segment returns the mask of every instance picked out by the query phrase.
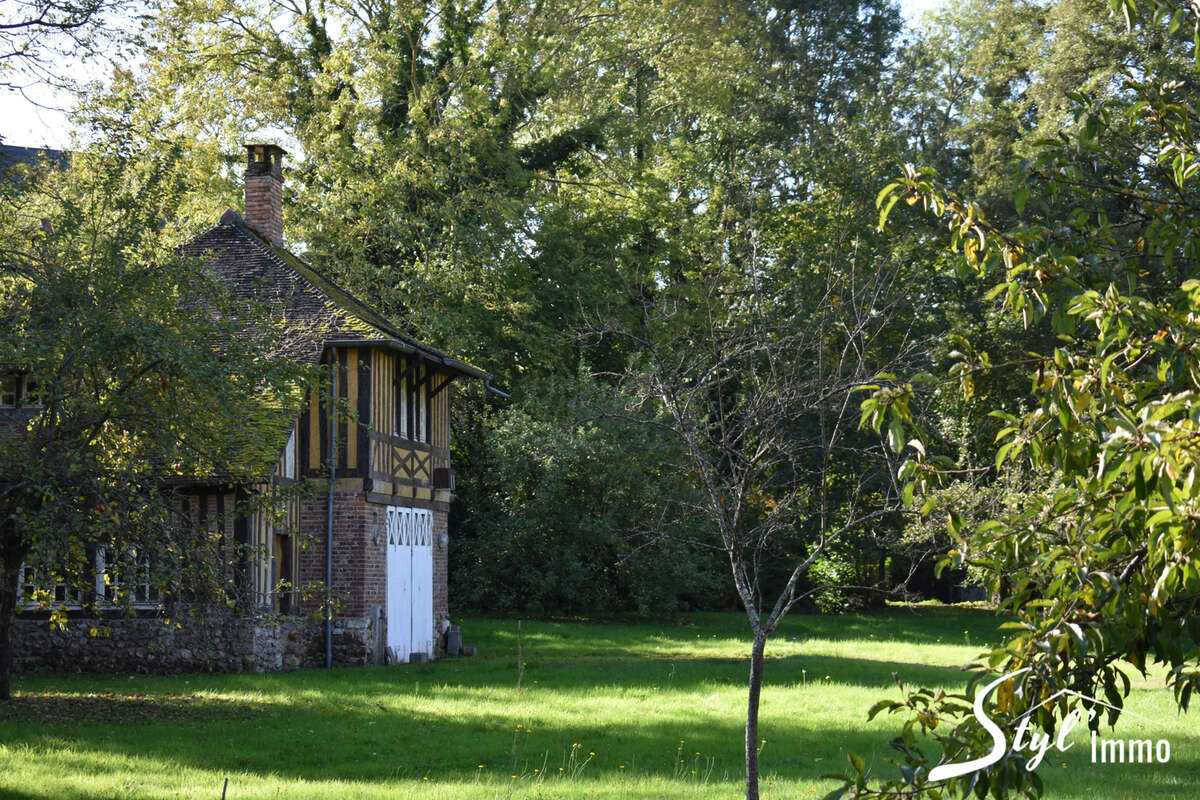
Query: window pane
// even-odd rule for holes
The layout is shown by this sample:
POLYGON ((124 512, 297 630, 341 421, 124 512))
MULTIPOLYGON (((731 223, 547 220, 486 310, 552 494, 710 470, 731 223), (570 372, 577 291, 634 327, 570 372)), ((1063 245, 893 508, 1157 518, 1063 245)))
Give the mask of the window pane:
POLYGON ((16 406, 19 378, 15 375, 6 375, 0 379, 0 407, 7 408, 12 408, 16 406))
POLYGON ((35 407, 40 406, 41 402, 40 395, 40 387, 36 379, 26 377, 24 384, 24 389, 23 398, 21 404, 26 407, 35 407))

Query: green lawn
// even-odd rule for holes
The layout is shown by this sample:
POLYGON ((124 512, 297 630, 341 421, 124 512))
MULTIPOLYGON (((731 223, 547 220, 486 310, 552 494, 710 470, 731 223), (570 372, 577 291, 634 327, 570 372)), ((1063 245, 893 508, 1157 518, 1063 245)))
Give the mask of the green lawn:
MULTIPOLYGON (((19 676, 17 703, 0 711, 0 798, 218 798, 228 777, 228 798, 735 798, 739 796, 746 643, 744 618, 733 614, 700 614, 682 625, 523 622, 523 691, 517 692, 517 622, 475 618, 463 621, 464 639, 480 648, 479 657, 395 668, 347 669, 264 675, 118 676, 19 676)), ((894 693, 893 670, 906 682, 961 687, 965 675, 955 669, 1000 635, 989 611, 925 607, 841 617, 793 616, 769 645, 762 717, 764 789, 767 798, 818 798, 832 786, 819 775, 844 769, 846 749, 856 750, 883 768, 896 717, 865 721, 866 709, 884 693, 894 693)), ((1120 738, 1170 738, 1173 754, 1169 765, 1091 766, 1084 737, 1065 757, 1052 752, 1040 769, 1051 798, 1192 798, 1200 795, 1200 744, 1195 717, 1179 716, 1159 678, 1136 684, 1128 708, 1157 721, 1122 726, 1120 738)))

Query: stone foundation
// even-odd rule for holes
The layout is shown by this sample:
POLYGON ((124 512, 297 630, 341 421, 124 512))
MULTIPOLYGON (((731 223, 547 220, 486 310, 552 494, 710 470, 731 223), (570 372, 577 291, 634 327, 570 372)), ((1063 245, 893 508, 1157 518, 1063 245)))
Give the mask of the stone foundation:
MULTIPOLYGON (((332 652, 333 661, 336 665, 353 666, 366 666, 381 663, 377 646, 377 625, 370 619, 353 618, 345 619, 335 618, 332 627, 332 652)), ((324 622, 314 625, 318 632, 320 643, 319 649, 320 665, 324 666, 324 622)))
POLYGON ((203 617, 187 617, 168 625, 165 617, 153 616, 109 619, 71 618, 65 630, 60 630, 45 619, 18 619, 13 633, 14 672, 38 671, 156 673, 185 672, 267 672, 323 664, 323 627, 308 620, 215 614, 203 617))
MULTIPOLYGON (((168 626, 166 616, 148 610, 136 617, 89 618, 72 611, 66 631, 54 628, 44 614, 18 618, 13 635, 15 672, 42 670, 79 672, 169 673, 174 672, 263 672, 325 666, 325 631, 319 596, 304 600, 299 611, 306 616, 236 615, 222 608, 204 614, 178 613, 168 626)), ((333 663, 340 667, 385 664, 386 550, 385 538, 376 535, 388 508, 361 493, 339 494, 335 500, 333 589, 335 614, 332 627, 333 663)), ((448 503, 411 501, 412 506, 433 510, 433 623, 434 658, 442 653, 442 629, 448 624, 447 553, 441 538, 447 534, 448 503)), ((298 575, 301 585, 319 586, 325 577, 324 549, 325 497, 320 497, 303 502, 300 519, 305 530, 322 530, 321 535, 311 537, 299 553, 298 575)))
MULTIPOLYGON (((16 673, 33 671, 155 673, 194 672, 266 672, 325 666, 325 622, 296 617, 246 616, 216 613, 205 616, 182 616, 169 625, 165 616, 153 615, 106 619, 71 617, 65 630, 60 630, 44 618, 17 618, 13 633, 13 666, 16 673)), ((377 635, 378 622, 370 618, 335 618, 332 627, 333 663, 337 666, 359 666, 380 663, 377 635)))

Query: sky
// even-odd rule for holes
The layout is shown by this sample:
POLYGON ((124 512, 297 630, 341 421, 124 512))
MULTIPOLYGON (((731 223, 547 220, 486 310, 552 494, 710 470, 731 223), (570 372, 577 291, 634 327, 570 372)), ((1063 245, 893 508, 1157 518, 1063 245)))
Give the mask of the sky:
MULTIPOLYGON (((26 146, 64 148, 70 144, 70 126, 64 110, 69 102, 68 95, 55 92, 43 84, 36 84, 19 91, 0 89, 0 138, 5 144, 26 146)), ((942 4, 944 0, 898 0, 901 10, 906 20, 911 24, 923 13, 942 4)))

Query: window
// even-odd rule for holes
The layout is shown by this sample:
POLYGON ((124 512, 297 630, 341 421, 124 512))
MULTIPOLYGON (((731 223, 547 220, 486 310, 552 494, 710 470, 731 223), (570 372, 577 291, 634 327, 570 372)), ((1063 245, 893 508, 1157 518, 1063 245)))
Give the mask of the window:
POLYGON ((18 400, 21 380, 20 376, 13 374, 0 377, 0 408, 16 408, 18 400))
POLYGON ((407 423, 409 409, 407 383, 409 379, 406 375, 400 379, 396 386, 396 395, 394 404, 395 416, 393 430, 394 434, 402 438, 407 438, 408 422, 407 423))
POLYGON ((33 378, 27 376, 24 380, 21 405, 25 407, 37 407, 41 405, 40 388, 39 383, 33 378))
POLYGON ((405 438, 414 441, 419 441, 419 423, 420 413, 418 393, 416 386, 419 368, 409 376, 406 389, 408 413, 405 438))
POLYGON ((93 593, 88 592, 76 585, 60 581, 48 584, 59 576, 38 574, 43 571, 24 565, 20 568, 19 579, 21 606, 26 609, 35 609, 46 604, 79 608, 95 599, 100 605, 115 606, 118 601, 127 602, 136 608, 157 607, 161 600, 161 591, 151 583, 149 560, 137 557, 136 551, 131 551, 128 557, 115 563, 111 548, 97 548, 93 559, 94 577, 93 593))
POLYGON ((83 590, 64 582, 47 583, 58 576, 39 575, 39 571, 22 564, 18 577, 20 605, 25 608, 36 608, 45 604, 79 606, 83 603, 83 590))
MULTIPOLYGON (((393 429, 396 435, 403 439, 423 443, 428 441, 427 430, 428 422, 427 399, 428 384, 426 378, 427 366, 419 365, 397 381, 395 389, 396 395, 394 406, 395 413, 393 429)), ((403 370, 408 371, 408 365, 404 364, 403 370)))
POLYGON ((138 555, 136 550, 130 550, 124 558, 114 562, 114 551, 110 548, 100 548, 96 555, 97 595, 103 597, 108 604, 114 605, 120 602, 127 602, 136 607, 157 606, 161 598, 159 589, 152 583, 149 559, 138 555))
POLYGON ((286 444, 284 452, 283 477, 287 479, 295 479, 297 476, 297 429, 293 427, 286 444))
POLYGON ((31 377, 14 374, 8 374, 0 378, 0 409, 12 409, 22 407, 36 407, 41 404, 40 385, 37 380, 31 377))
POLYGON ((422 381, 420 386, 414 394, 414 402, 416 410, 414 417, 414 430, 411 438, 418 442, 427 442, 427 411, 428 367, 421 367, 422 381))
POLYGON ((274 551, 271 563, 271 577, 274 596, 274 611, 284 614, 298 613, 299 609, 297 600, 295 567, 294 536, 276 533, 274 539, 274 551))
POLYGON ((397 383, 395 408, 396 412, 395 432, 400 438, 416 442, 426 442, 428 418, 427 405, 427 384, 425 378, 427 367, 419 365, 397 383))

